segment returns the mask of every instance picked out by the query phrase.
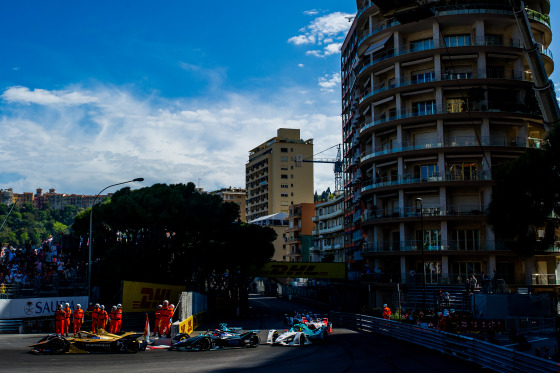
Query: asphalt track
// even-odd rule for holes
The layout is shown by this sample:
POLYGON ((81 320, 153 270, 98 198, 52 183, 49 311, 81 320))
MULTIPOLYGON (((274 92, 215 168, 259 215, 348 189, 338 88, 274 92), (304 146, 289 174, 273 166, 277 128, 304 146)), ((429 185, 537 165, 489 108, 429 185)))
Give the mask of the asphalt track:
POLYGON ((200 331, 215 327, 217 322, 227 322, 231 326, 240 326, 246 329, 260 329, 261 345, 256 348, 239 348, 201 352, 181 352, 162 350, 152 350, 135 354, 88 354, 38 355, 30 354, 28 346, 41 338, 45 334, 0 335, 0 372, 262 372, 311 372, 332 373, 357 372, 488 372, 489 370, 416 346, 372 334, 360 333, 335 327, 326 344, 301 347, 291 347, 271 346, 265 344, 268 329, 284 329, 282 316, 286 312, 296 310, 310 310, 308 306, 299 305, 286 300, 251 295, 251 314, 249 318, 224 321, 210 321, 199 328, 200 331))

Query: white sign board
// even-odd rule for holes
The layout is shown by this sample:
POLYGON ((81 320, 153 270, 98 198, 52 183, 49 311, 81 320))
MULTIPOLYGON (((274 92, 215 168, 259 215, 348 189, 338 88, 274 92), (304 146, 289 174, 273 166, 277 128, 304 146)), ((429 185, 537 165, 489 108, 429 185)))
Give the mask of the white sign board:
POLYGON ((0 299, 0 319, 16 319, 40 317, 54 317, 54 313, 57 305, 62 304, 69 303, 71 310, 75 309, 76 304, 81 304, 83 310, 87 309, 88 303, 88 296, 64 296, 66 297, 52 298, 39 298, 17 299, 0 299))

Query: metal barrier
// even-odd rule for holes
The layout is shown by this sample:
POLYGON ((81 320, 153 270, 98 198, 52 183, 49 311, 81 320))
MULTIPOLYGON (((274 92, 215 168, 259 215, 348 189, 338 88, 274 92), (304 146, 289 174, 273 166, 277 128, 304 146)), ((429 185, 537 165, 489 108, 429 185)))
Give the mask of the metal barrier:
POLYGON ((559 364, 553 361, 541 358, 511 349, 468 337, 444 332, 437 330, 424 328, 414 325, 364 315, 335 312, 331 311, 330 316, 334 326, 341 326, 353 330, 380 334, 438 351, 442 353, 468 361, 499 372, 558 372, 559 364))
POLYGON ((0 320, 0 334, 7 334, 22 333, 23 331, 23 321, 21 320, 0 320))

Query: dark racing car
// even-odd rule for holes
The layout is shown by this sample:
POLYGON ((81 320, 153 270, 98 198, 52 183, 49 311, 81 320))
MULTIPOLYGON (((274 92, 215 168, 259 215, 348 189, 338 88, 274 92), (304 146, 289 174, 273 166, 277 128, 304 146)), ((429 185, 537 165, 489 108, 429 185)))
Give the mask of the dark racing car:
POLYGON ((107 333, 101 334, 95 334, 82 331, 76 337, 66 338, 58 334, 49 334, 36 343, 30 346, 32 348, 31 353, 61 354, 66 353, 135 353, 146 349, 147 342, 144 338, 142 333, 138 333, 128 332, 121 335, 116 335, 107 333))
POLYGON ((240 333, 228 332, 220 330, 213 331, 208 331, 197 336, 191 337, 187 334, 181 333, 175 336, 172 340, 169 350, 190 351, 206 351, 211 349, 238 348, 256 348, 260 343, 260 339, 258 335, 259 331, 255 329, 245 333, 240 333))

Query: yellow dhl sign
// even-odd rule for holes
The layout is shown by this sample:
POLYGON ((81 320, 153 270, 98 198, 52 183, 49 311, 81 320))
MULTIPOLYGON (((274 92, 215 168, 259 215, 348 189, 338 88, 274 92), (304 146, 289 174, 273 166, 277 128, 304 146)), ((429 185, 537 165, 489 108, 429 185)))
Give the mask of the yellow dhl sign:
POLYGON ((264 277, 289 277, 312 278, 320 278, 341 279, 345 279, 345 272, 346 268, 344 263, 303 263, 281 262, 269 262, 264 265, 264 267, 259 270, 255 276, 264 277))
POLYGON ((122 297, 123 312, 153 312, 164 300, 168 300, 170 303, 177 304, 180 297, 181 292, 186 291, 184 286, 169 285, 152 283, 125 281, 123 283, 123 299, 122 297))
POLYGON ((193 321, 194 319, 192 315, 185 320, 179 324, 179 331, 180 333, 184 333, 191 334, 192 333, 194 329, 193 321))

